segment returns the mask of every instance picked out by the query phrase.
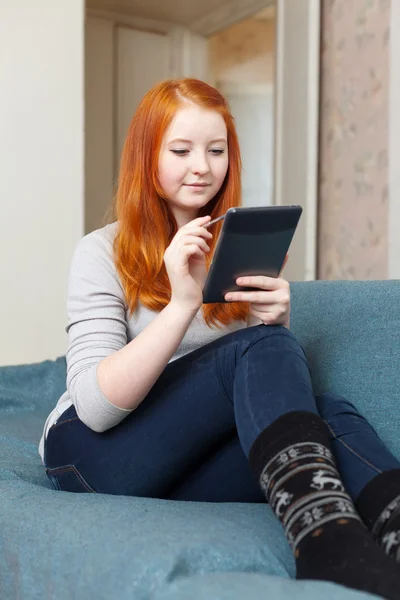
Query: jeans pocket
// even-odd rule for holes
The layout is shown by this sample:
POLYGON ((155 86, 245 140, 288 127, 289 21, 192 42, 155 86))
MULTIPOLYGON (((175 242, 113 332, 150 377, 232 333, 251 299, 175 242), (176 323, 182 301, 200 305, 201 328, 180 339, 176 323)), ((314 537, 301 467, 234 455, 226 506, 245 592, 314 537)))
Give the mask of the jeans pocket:
POLYGON ((78 470, 75 465, 67 465, 60 467, 50 468, 46 467, 45 469, 48 477, 56 490, 80 493, 95 493, 95 491, 88 483, 78 470))

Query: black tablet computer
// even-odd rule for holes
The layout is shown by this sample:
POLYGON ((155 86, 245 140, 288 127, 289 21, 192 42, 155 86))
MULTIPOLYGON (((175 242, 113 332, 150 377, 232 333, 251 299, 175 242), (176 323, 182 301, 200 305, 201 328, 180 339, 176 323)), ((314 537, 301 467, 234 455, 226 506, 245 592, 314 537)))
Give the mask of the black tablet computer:
POLYGON ((246 207, 231 208, 227 211, 203 290, 203 303, 226 302, 225 294, 230 291, 242 290, 247 291, 257 289, 236 285, 236 279, 241 276, 262 275, 278 278, 302 212, 302 206, 288 206, 246 207))

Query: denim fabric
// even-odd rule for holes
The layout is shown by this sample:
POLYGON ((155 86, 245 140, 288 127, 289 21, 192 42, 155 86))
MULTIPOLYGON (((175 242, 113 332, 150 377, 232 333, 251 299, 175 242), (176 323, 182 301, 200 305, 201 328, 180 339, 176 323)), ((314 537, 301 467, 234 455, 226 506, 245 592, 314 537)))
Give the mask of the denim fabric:
POLYGON ((303 349, 290 331, 283 327, 261 325, 231 333, 169 364, 139 407, 114 428, 102 433, 93 432, 78 419, 74 407, 69 408, 49 431, 45 446, 45 461, 46 471, 55 488, 75 492, 93 492, 191 500, 260 502, 264 499, 248 466, 246 457, 255 438, 277 418, 291 410, 305 410, 317 412, 307 363, 303 349))
POLYGON ((400 463, 386 447, 370 423, 357 410, 353 404, 343 397, 331 394, 321 394, 316 397, 316 402, 319 413, 326 424, 330 433, 332 450, 336 460, 338 468, 345 486, 352 499, 356 500, 363 487, 378 474, 391 469, 400 469, 400 463))

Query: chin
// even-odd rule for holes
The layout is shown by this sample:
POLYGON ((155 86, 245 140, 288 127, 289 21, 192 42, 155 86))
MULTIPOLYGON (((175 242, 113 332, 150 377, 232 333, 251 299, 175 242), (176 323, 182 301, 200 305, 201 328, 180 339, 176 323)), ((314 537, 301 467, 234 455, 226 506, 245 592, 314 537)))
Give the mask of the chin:
POLYGON ((200 198, 191 198, 190 200, 184 199, 186 200, 179 201, 179 200, 173 203, 176 206, 181 208, 182 209, 188 209, 186 210, 195 209, 200 209, 204 207, 209 203, 212 198, 202 198, 198 197, 200 198))

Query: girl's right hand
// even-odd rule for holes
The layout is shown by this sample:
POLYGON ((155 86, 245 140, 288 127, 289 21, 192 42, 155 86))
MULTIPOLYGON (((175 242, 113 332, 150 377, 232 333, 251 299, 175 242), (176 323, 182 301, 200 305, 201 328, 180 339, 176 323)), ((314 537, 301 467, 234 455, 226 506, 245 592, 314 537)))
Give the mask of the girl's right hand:
POLYGON ((164 254, 164 261, 169 278, 172 292, 171 302, 191 311, 197 310, 201 307, 203 299, 203 289, 207 274, 205 256, 211 250, 206 241, 213 237, 211 233, 202 226, 211 220, 210 216, 195 219, 182 227, 178 230, 164 254))

